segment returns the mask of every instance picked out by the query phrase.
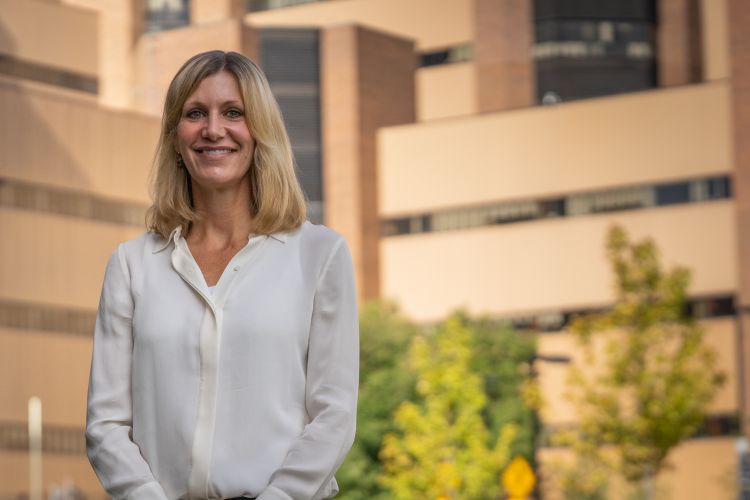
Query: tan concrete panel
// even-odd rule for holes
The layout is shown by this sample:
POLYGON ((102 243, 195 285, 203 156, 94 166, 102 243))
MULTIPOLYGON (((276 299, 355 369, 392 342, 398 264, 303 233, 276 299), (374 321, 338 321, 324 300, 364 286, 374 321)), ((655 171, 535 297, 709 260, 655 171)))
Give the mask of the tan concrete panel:
MULTIPOLYGON (((662 472, 655 482, 656 498, 662 498, 680 500, 730 500, 736 498, 736 454, 734 449, 735 437, 722 437, 688 440, 672 450, 667 460, 671 467, 662 472)), ((568 460, 570 456, 569 450, 558 448, 542 448, 536 454, 542 468, 549 468, 550 464, 557 460, 568 460)), ((628 496, 622 481, 612 477, 609 483, 608 498, 612 500, 628 500, 628 496)), ((543 487, 545 500, 564 500, 558 488, 543 487)))
POLYGON ((656 5, 656 13, 659 25, 656 31, 656 42, 657 76, 658 86, 662 87, 687 84, 700 81, 702 74, 702 53, 701 44, 703 36, 700 32, 702 25, 698 8, 700 2, 695 0, 660 0, 656 5))
POLYGON ((30 397, 35 396, 41 399, 43 407, 43 422, 48 425, 76 426, 85 427, 86 399, 91 351, 91 338, 78 335, 33 331, 4 329, 0 326, 0 420, 25 421, 27 417, 27 405, 30 397))
POLYGON ((0 298, 95 310, 97 306, 107 260, 120 242, 136 237, 142 233, 143 229, 36 212, 0 207, 0 226, 7 237, 0 238, 0 298))
POLYGON ((195 25, 220 21, 244 14, 246 1, 244 0, 192 0, 189 4, 191 24, 195 25))
MULTIPOLYGON (((84 493, 86 500, 104 500, 108 498, 95 475, 93 470, 85 455, 61 455, 48 453, 43 456, 43 486, 47 494, 50 487, 72 482, 76 487, 84 493)), ((27 453, 20 451, 10 451, 0 450, 0 498, 27 498, 19 496, 23 494, 27 495, 29 490, 29 462, 27 453)))
POLYGON ((697 500, 730 500, 736 498, 736 491, 734 487, 736 479, 736 466, 735 437, 699 439, 688 441, 680 446, 670 454, 669 463, 675 468, 666 470, 660 475, 659 482, 664 490, 672 499, 697 500))
MULTIPOLYGON (((718 391, 709 408, 709 412, 715 414, 729 414, 738 412, 738 380, 736 347, 737 341, 737 331, 735 318, 714 318, 701 321, 704 332, 704 340, 717 354, 717 365, 726 377, 726 382, 718 391)), ((567 397, 568 388, 567 379, 571 364, 547 362, 540 360, 534 364, 538 374, 538 379, 545 403, 540 413, 541 419, 548 424, 568 424, 577 420, 576 410, 567 397)), ((580 366, 584 366, 582 350, 574 337, 568 331, 547 333, 538 335, 538 353, 543 356, 567 356, 580 366)), ((598 356, 604 353, 597 350, 597 359, 604 359, 598 356)))
POLYGON ((338 0, 334 2, 323 1, 248 14, 245 19, 252 25, 260 27, 282 26, 327 27, 342 24, 359 24, 415 40, 417 50, 439 49, 454 45, 470 42, 473 38, 472 0, 338 0))
POLYGON ((325 150, 323 172, 325 200, 325 223, 345 236, 351 249, 360 299, 379 297, 378 244, 380 236, 378 221, 376 167, 376 132, 382 126, 414 122, 414 52, 412 42, 359 27, 348 25, 322 31, 321 41, 321 108, 322 136, 325 150))
POLYGON ((727 0, 701 0, 700 10, 702 14, 703 52, 703 78, 710 81, 729 78, 729 45, 727 0))
POLYGON ((631 183, 642 183, 729 172, 732 166, 728 87, 721 82, 586 100, 558 105, 388 128, 380 132, 378 145, 380 209, 381 217, 451 206, 572 192, 631 183))
POLYGON ((97 75, 97 41, 98 31, 96 14, 88 10, 35 0, 0 0, 0 53, 7 54, 21 60, 93 76, 97 75))
POLYGON ((418 121, 425 121, 443 118, 466 116, 476 114, 476 72, 472 63, 457 63, 420 68, 415 75, 416 93, 416 112, 418 121))
POLYGON ((122 112, 100 109, 92 98, 68 91, 0 78, 0 106, 11 120, 4 120, 0 126, 0 176, 8 177, 94 193, 148 204, 147 177, 150 170, 159 128, 158 120, 131 112, 122 112))
POLYGON ((156 116, 161 116, 166 91, 173 77, 185 61, 197 53, 215 49, 241 52, 251 57, 255 56, 252 31, 239 20, 231 19, 199 25, 145 34, 138 39, 134 54, 134 108, 142 112, 156 116))
POLYGON ((612 222, 623 225, 635 241, 649 235, 654 238, 666 266, 682 265, 692 269, 691 294, 732 293, 737 287, 737 266, 734 206, 730 200, 707 203, 664 207, 654 209, 567 218, 559 218, 457 231, 384 238, 381 242, 382 297, 398 301, 407 314, 418 321, 438 320, 457 307, 466 307, 470 312, 497 315, 519 314, 562 309, 575 309, 608 304, 614 298, 611 290, 612 276, 604 251, 606 230, 612 222))

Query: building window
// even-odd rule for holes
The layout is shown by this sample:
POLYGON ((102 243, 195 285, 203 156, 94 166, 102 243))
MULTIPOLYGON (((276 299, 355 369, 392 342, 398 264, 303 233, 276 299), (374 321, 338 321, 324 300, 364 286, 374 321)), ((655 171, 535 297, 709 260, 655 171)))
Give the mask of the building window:
POLYGON ((145 11, 145 32, 155 32, 168 30, 183 27, 190 24, 189 7, 189 0, 147 0, 145 11))
POLYGON ((421 54, 421 66, 424 67, 472 61, 473 57, 473 52, 472 45, 468 44, 461 44, 441 50, 428 52, 421 54))
POLYGON ((250 12, 270 10, 291 6, 314 2, 322 0, 247 0, 247 10, 250 12))
POLYGON ((656 25, 654 0, 600 0, 593 2, 582 0, 534 0, 535 35, 534 56, 536 62, 538 103, 546 104, 648 89, 656 87, 655 29, 656 25))
POLYGON ((466 229, 497 224, 517 223, 551 217, 567 217, 647 208, 674 204, 702 202, 729 198, 731 194, 730 178, 726 176, 714 177, 652 185, 620 187, 591 192, 577 193, 562 197, 512 201, 506 201, 472 207, 458 207, 427 214, 415 214, 387 220, 382 222, 382 235, 386 236, 466 229))

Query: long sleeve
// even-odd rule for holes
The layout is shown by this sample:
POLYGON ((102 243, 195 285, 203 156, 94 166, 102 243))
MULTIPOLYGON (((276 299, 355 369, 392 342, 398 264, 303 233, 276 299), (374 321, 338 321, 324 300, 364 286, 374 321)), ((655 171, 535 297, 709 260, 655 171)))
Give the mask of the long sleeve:
POLYGON ((333 249, 323 270, 316 289, 309 337, 306 378, 306 407, 311 420, 289 451, 283 464, 273 475, 269 485, 259 496, 259 500, 299 500, 324 498, 329 493, 328 487, 336 470, 344 459, 354 441, 359 362, 359 343, 357 301, 351 258, 346 242, 341 238, 333 249))
POLYGON ((139 448, 131 439, 132 431, 131 367, 133 342, 132 333, 133 299, 131 293, 130 280, 121 245, 111 256, 107 265, 94 332, 94 342, 88 394, 86 435, 87 453, 92 466, 107 492, 115 499, 166 500, 167 496, 153 475, 139 448))

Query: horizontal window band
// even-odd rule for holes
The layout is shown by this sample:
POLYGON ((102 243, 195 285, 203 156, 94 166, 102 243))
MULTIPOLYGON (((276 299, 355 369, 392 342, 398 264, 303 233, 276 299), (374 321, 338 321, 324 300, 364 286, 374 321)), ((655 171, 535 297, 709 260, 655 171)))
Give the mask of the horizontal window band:
POLYGON ((141 204, 116 200, 92 194, 72 190, 5 178, 0 178, 0 207, 9 207, 36 211, 97 221, 131 226, 144 227, 146 206, 141 204))
POLYGON ((460 207, 385 219, 381 220, 381 233, 383 237, 390 237, 432 232, 451 231, 503 224, 525 222, 553 217, 566 217, 651 208, 666 205, 694 203, 731 198, 732 194, 731 180, 728 174, 667 183, 627 186, 572 194, 560 197, 536 198, 460 207))
MULTIPOLYGON (((739 413, 724 413, 720 414, 707 415, 697 432, 690 439, 703 438, 735 436, 740 436, 740 418, 739 413)), ((552 448, 559 447, 553 441, 553 436, 559 433, 569 431, 574 431, 578 429, 577 424, 554 424, 543 426, 542 430, 539 437, 538 446, 541 448, 552 448)))
POLYGON ((88 336, 92 336, 97 312, 90 310, 85 310, 40 304, 0 299, 0 328, 6 328, 88 336))
POLYGON ((453 46, 440 50, 424 52, 419 55, 419 63, 421 67, 428 67, 440 65, 467 62, 474 60, 473 49, 473 45, 468 43, 453 46))
POLYGON ((0 54, 0 74, 12 77, 24 79, 84 92, 91 94, 98 94, 98 78, 85 75, 40 64, 18 59, 6 54, 0 54))
MULTIPOLYGON (((96 316, 96 311, 69 308, 17 301, 0 300, 0 327, 24 330, 40 331, 88 336, 92 335, 96 316)), ((520 316, 508 316, 495 319, 498 324, 505 324, 520 332, 560 332, 567 328, 575 317, 579 315, 605 312, 605 308, 598 309, 549 311, 520 316)), ((686 314, 696 319, 705 319, 735 316, 734 296, 728 295, 697 297, 688 301, 686 314)), ((561 359, 553 362, 566 362, 561 359)))
MULTIPOLYGON (((542 312, 523 315, 501 317, 491 320, 499 324, 506 324, 514 330, 520 332, 537 332, 554 333, 561 332, 568 328, 575 317, 585 315, 603 313, 610 309, 604 308, 574 309, 542 312)), ((697 320, 736 316, 735 299, 734 295, 713 295, 692 298, 687 300, 685 314, 697 320)), ((553 356, 543 361, 556 362, 567 362, 567 360, 553 356)))
POLYGON ((317 2, 322 0, 246 0, 246 8, 248 12, 256 12, 260 11, 271 10, 303 4, 317 2))
MULTIPOLYGON (((45 453, 82 455, 86 452, 84 428, 75 426, 45 425, 42 429, 42 451, 45 453)), ((7 451, 29 451, 29 439, 28 426, 27 422, 11 421, 0 421, 0 450, 7 451)))

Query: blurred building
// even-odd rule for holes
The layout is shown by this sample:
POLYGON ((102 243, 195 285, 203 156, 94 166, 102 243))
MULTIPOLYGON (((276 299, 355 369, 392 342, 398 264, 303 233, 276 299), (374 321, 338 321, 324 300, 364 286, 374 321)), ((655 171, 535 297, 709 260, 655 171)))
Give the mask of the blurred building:
POLYGON ((671 458, 675 468, 663 478, 675 499, 730 498, 736 463, 734 444, 748 417, 750 338, 750 142, 750 4, 743 0, 261 0, 0 0, 0 253, 0 499, 28 493, 26 403, 34 394, 44 402, 44 484, 72 484, 89 499, 104 497, 85 456, 82 436, 93 323, 105 261, 118 243, 141 233, 148 196, 146 184, 158 131, 161 103, 170 78, 190 55, 208 49, 238 50, 258 60, 267 73, 287 121, 312 218, 345 234, 353 252, 361 299, 394 298, 413 319, 430 324, 458 307, 512 321, 521 331, 540 332, 540 379, 548 404, 541 418, 548 429, 575 424, 575 415, 563 397, 567 362, 576 352, 565 330, 573 313, 607 308, 612 302, 612 278, 602 251, 606 229, 613 221, 622 224, 634 238, 653 236, 666 263, 692 269, 691 308, 700 318, 728 376, 700 435, 678 448, 671 458))

